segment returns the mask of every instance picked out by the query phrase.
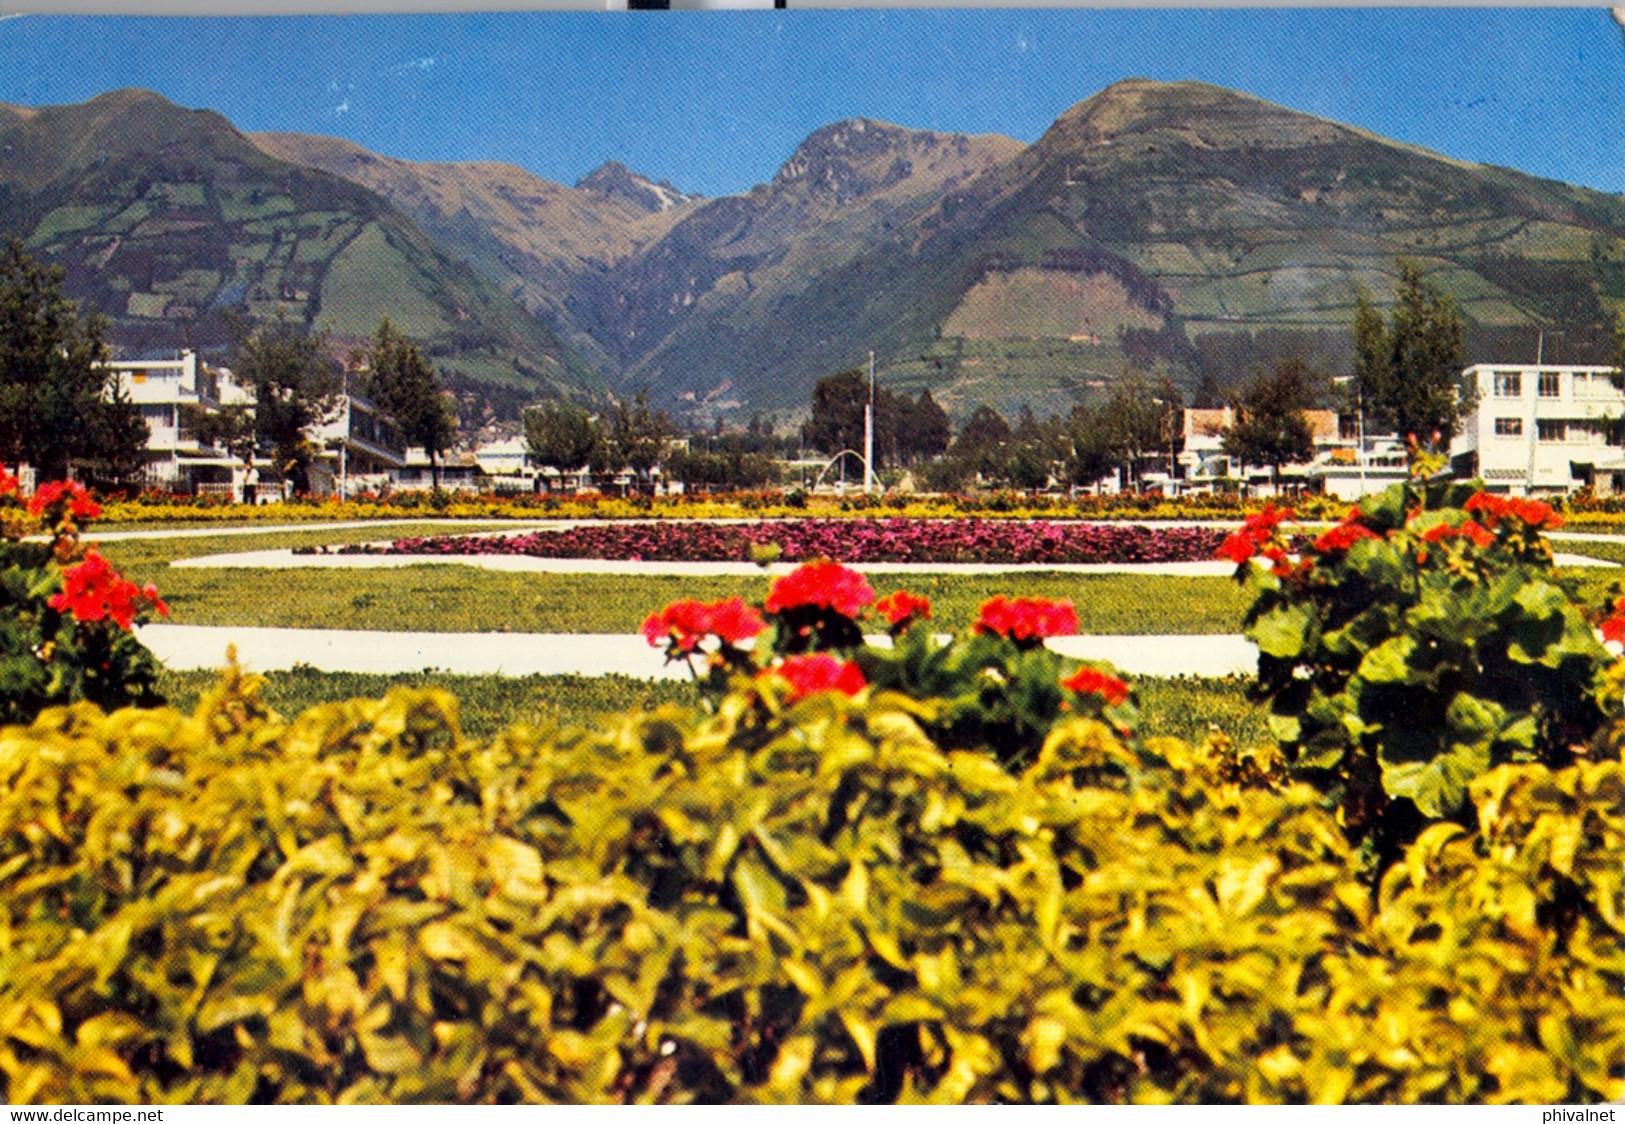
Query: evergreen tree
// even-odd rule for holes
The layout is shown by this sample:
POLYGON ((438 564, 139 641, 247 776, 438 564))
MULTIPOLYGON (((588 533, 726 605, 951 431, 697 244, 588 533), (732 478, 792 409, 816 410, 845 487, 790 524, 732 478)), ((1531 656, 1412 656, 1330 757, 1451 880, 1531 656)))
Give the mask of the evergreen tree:
POLYGON ((1464 404, 1458 393, 1459 376, 1464 364, 1463 327, 1451 298, 1423 281, 1417 265, 1402 261, 1395 290, 1395 305, 1386 323, 1363 293, 1359 294, 1353 330, 1357 355, 1356 378, 1368 414, 1403 437, 1413 437, 1419 445, 1435 451, 1447 448, 1458 428, 1464 404))
POLYGON ((429 457, 433 487, 439 488, 439 456, 455 444, 457 433, 456 415, 438 378, 416 345, 395 332, 386 317, 380 324, 370 354, 369 395, 377 406, 393 419, 408 444, 422 446, 429 457))
POLYGON ((138 410, 120 390, 117 378, 103 366, 107 357, 101 318, 93 314, 80 318, 77 307, 60 292, 63 273, 59 267, 46 268, 26 254, 20 242, 10 240, 0 258, 0 461, 33 464, 43 480, 67 478, 70 467, 118 479, 131 478, 141 469, 148 432, 138 410))

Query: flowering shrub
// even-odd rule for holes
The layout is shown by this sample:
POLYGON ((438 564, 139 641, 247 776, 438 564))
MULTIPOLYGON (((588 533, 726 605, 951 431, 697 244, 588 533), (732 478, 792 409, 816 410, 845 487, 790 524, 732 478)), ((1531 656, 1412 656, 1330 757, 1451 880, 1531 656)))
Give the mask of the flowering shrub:
MULTIPOLYGON (((917 519, 985 517, 1014 522, 1037 520, 1236 520, 1260 508, 1260 502, 1222 496, 1194 496, 1175 499, 1139 494, 1067 497, 1012 494, 962 495, 812 496, 795 490, 736 495, 728 498, 676 495, 624 498, 593 494, 567 496, 402 492, 389 496, 363 495, 344 502, 308 497, 262 505, 239 505, 217 496, 170 496, 149 492, 132 501, 109 504, 104 517, 122 522, 227 521, 285 522, 387 518, 425 514, 456 519, 534 519, 542 516, 575 519, 693 519, 754 517, 781 519, 812 515, 829 518, 866 520, 881 512, 917 519)), ((1308 518, 1336 517, 1336 504, 1323 497, 1306 497, 1299 509, 1308 518)))
POLYGON ((856 620, 875 599, 875 591, 861 574, 837 563, 821 560, 804 564, 788 574, 773 580, 763 608, 779 624, 773 647, 781 653, 797 653, 812 649, 852 649, 864 642, 856 620))
POLYGON ((587 729, 512 728, 485 742, 463 737, 449 694, 406 690, 314 708, 288 722, 269 713, 252 678, 235 673, 191 714, 72 707, 47 722, 0 731, 0 1021, 0 1090, 8 1104, 1155 1103, 1597 1104, 1625 1098, 1625 1000, 1619 855, 1625 847, 1625 766, 1616 755, 1555 770, 1538 764, 1499 767, 1467 786, 1475 816, 1426 831, 1373 891, 1335 814, 1310 786, 1213 779, 1208 747, 1152 738, 1126 743, 1100 722, 1071 715, 1056 724, 1026 768, 1002 769, 982 752, 941 747, 922 723, 923 702, 887 690, 821 691, 774 715, 747 681, 710 715, 679 708, 611 716, 587 729))
POLYGON ((931 603, 928 598, 915 595, 905 590, 898 590, 878 601, 874 606, 876 614, 887 621, 890 634, 894 637, 916 621, 931 618, 931 603))
POLYGON ((1376 857, 1391 857, 1430 820, 1466 817, 1469 782, 1504 762, 1540 762, 1555 768, 1567 766, 1602 721, 1596 694, 1607 656, 1576 600, 1572 583, 1557 572, 1542 532, 1561 520, 1544 502, 1497 497, 1466 484, 1436 481, 1399 483, 1348 511, 1342 523, 1293 552, 1280 527, 1290 513, 1270 510, 1255 515, 1221 548, 1255 596, 1245 622, 1260 651, 1256 696, 1269 704, 1272 725, 1298 774, 1335 795, 1352 836, 1367 841, 1376 857))
POLYGON ((786 702, 793 703, 814 694, 834 691, 850 697, 855 696, 868 685, 860 668, 856 663, 841 660, 826 653, 819 653, 789 656, 778 664, 759 673, 759 678, 778 678, 787 685, 786 702))
POLYGON ((1069 600, 1057 602, 1034 598, 1008 599, 1001 595, 986 601, 981 608, 973 629, 978 633, 1005 637, 1023 648, 1037 647, 1046 638, 1076 634, 1077 620, 1075 609, 1069 600))
MULTIPOLYGON (((787 705, 830 691, 853 696, 866 688, 901 693, 921 702, 920 722, 935 741, 944 746, 992 753, 1013 769, 1031 761, 1056 723, 1071 715, 1103 719, 1120 734, 1129 735, 1138 716, 1129 685, 1106 668, 1077 664, 1044 647, 1044 639, 1076 632, 1076 614, 1070 602, 995 597, 985 602, 965 635, 944 640, 923 624, 932 617, 930 600, 901 589, 876 604, 874 590, 859 572, 826 560, 804 564, 773 582, 762 609, 772 628, 766 644, 746 652, 720 633, 712 617, 720 606, 678 601, 647 618, 642 631, 652 646, 665 646, 668 660, 688 663, 708 707, 716 709, 742 678, 778 692, 774 698, 787 705), (870 615, 886 625, 890 646, 867 646, 860 623, 870 615), (718 639, 710 653, 701 646, 708 635, 718 639), (707 655, 704 674, 694 663, 699 654, 707 655)), ((741 606, 729 610, 736 617, 749 611, 741 606)))
POLYGON ((17 479, 0 467, 0 722, 29 722, 44 708, 84 699, 104 707, 160 705, 163 701, 155 689, 157 662, 129 630, 150 612, 166 616, 169 610, 152 585, 141 588, 119 575, 95 548, 83 548, 79 534, 84 523, 99 516, 101 507, 78 481, 44 483, 24 505, 19 499, 17 479), (52 539, 43 543, 23 540, 43 529, 52 539))
POLYGON ((1209 558, 1224 535, 1211 528, 1151 528, 1118 524, 1002 521, 983 519, 940 520, 896 517, 858 520, 804 519, 735 524, 664 522, 592 525, 498 537, 443 536, 401 539, 387 548, 359 544, 328 548, 331 553, 386 553, 443 555, 518 554, 542 557, 735 561, 753 559, 769 547, 786 562, 837 556, 847 562, 985 562, 1056 564, 1186 561, 1209 558))

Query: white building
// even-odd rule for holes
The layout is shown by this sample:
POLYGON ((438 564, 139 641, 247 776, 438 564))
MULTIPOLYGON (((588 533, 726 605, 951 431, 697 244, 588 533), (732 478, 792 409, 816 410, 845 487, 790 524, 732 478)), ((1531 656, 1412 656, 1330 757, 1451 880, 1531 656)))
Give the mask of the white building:
POLYGON ((1625 411, 1625 382, 1617 370, 1604 366, 1568 366, 1521 364, 1476 364, 1462 372, 1461 393, 1469 408, 1450 450, 1457 475, 1482 477, 1490 491, 1520 495, 1566 491, 1591 486, 1599 492, 1625 491, 1625 453, 1615 432, 1625 411))
POLYGON ((237 383, 229 370, 200 364, 194 351, 186 350, 171 359, 109 361, 104 366, 115 374, 120 391, 138 410, 147 427, 145 482, 149 486, 188 491, 232 488, 240 466, 228 450, 200 444, 189 423, 194 411, 215 412, 225 406, 252 402, 251 395, 237 383))
POLYGON ((383 414, 368 400, 358 395, 342 394, 337 399, 325 420, 308 429, 307 434, 320 452, 311 467, 311 487, 314 494, 321 496, 337 495, 344 499, 365 491, 386 491, 395 483, 395 474, 407 464, 407 445, 390 417, 383 414))

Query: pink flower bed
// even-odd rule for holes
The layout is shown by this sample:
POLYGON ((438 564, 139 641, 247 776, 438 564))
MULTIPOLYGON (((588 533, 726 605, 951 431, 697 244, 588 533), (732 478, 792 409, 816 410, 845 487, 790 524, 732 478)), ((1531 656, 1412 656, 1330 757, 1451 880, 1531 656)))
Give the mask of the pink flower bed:
MULTIPOLYGON (((658 561, 750 561, 752 549, 777 545, 785 562, 827 558, 848 562, 967 562, 1057 564, 1187 561, 1212 559, 1224 539, 1224 532, 1206 528, 1153 528, 1122 524, 968 519, 928 520, 898 518, 772 521, 732 524, 669 522, 595 524, 571 529, 486 538, 442 537, 400 539, 384 554, 457 555, 515 554, 542 557, 658 561)), ((344 547, 338 553, 359 553, 380 548, 344 547)))

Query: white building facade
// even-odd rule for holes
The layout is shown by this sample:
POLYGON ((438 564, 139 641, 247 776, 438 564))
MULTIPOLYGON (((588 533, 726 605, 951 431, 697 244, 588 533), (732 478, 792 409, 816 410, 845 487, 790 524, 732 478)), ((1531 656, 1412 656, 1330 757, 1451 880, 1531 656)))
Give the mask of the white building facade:
POLYGON ((1625 380, 1611 367, 1520 364, 1476 364, 1462 372, 1461 393, 1467 409, 1450 451, 1457 475, 1482 478, 1490 491, 1517 495, 1566 492, 1590 486, 1602 494, 1625 490, 1625 449, 1620 442, 1620 420, 1625 414, 1625 380))
POLYGON ((138 410, 147 427, 145 483, 150 486, 186 491, 231 488, 240 467, 227 450, 202 445, 188 423, 193 411, 216 412, 224 406, 251 402, 251 396, 235 382, 230 371, 201 365, 194 351, 185 350, 168 359, 120 360, 106 362, 105 367, 116 375, 119 390, 138 410))

